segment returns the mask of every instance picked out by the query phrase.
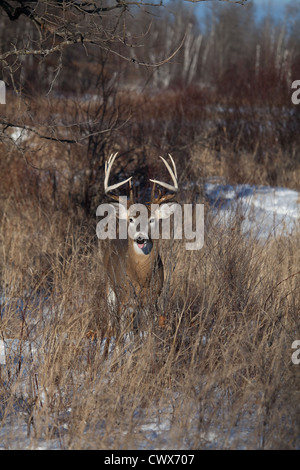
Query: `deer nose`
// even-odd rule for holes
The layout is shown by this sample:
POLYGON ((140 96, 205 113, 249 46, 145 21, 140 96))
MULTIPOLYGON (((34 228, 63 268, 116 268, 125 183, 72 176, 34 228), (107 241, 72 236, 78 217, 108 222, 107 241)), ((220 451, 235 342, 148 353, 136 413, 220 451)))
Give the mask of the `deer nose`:
POLYGON ((138 245, 143 244, 147 241, 144 237, 139 236, 139 238, 138 236, 135 240, 138 245))
MULTIPOLYGON (((152 248, 152 242, 147 236, 143 234, 139 234, 135 239, 135 246, 139 247, 137 248, 140 250, 141 250, 144 255, 148 255, 151 252, 152 248)), ((141 254, 141 252, 139 251, 138 254, 141 254)))

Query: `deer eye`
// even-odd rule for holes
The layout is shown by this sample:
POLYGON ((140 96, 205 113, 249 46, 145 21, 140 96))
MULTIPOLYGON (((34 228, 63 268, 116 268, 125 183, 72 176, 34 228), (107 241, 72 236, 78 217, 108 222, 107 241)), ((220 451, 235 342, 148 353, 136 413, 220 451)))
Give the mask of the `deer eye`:
POLYGON ((149 220, 149 223, 152 224, 155 222, 155 218, 153 217, 152 216, 149 220))
POLYGON ((129 223, 134 223, 134 218, 132 217, 129 218, 129 223))

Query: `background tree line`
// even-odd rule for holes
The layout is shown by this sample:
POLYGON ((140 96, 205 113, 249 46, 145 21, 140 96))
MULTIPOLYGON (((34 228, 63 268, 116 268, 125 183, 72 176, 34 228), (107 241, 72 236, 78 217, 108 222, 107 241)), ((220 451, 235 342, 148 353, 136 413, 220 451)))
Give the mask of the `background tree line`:
POLYGON ((52 91, 58 93, 79 94, 92 90, 97 93, 99 67, 105 59, 106 73, 111 77, 115 72, 119 75, 122 86, 144 87, 147 78, 151 89, 193 85, 213 87, 227 93, 238 93, 239 84, 245 81, 244 94, 254 84, 257 92, 278 90, 285 81, 290 86, 291 78, 300 75, 299 47, 300 3, 291 1, 284 17, 276 20, 271 11, 257 21, 255 14, 255 5, 250 3, 243 7, 226 3, 211 3, 209 11, 204 17, 197 16, 197 10, 181 0, 175 0, 162 7, 149 5, 139 8, 135 5, 143 2, 97 2, 98 8, 95 3, 46 1, 32 2, 0 2, 0 41, 1 77, 11 86, 15 85, 17 91, 25 91, 30 94, 41 94, 52 91), (16 11, 21 10, 22 6, 9 10, 9 5, 14 4, 34 5, 33 12, 17 16, 16 11))
POLYGON ((252 3, 242 6, 225 2, 211 3, 206 15, 199 16, 200 5, 191 9, 191 3, 178 0, 166 3, 111 1, 85 2, 38 1, 0 2, 0 59, 2 79, 7 83, 7 105, 1 108, 1 159, 3 197, 20 186, 28 195, 57 210, 80 211, 94 216, 95 207, 101 201, 104 163, 108 153, 114 150, 124 154, 117 177, 124 177, 124 173, 136 172, 142 186, 157 171, 156 160, 159 153, 171 152, 175 155, 182 178, 202 182, 206 177, 218 175, 235 182, 288 185, 295 188, 299 187, 299 109, 291 103, 291 82, 300 77, 300 3, 291 1, 283 18, 275 20, 271 10, 258 20, 252 3), (25 173, 30 186, 19 185, 25 173))

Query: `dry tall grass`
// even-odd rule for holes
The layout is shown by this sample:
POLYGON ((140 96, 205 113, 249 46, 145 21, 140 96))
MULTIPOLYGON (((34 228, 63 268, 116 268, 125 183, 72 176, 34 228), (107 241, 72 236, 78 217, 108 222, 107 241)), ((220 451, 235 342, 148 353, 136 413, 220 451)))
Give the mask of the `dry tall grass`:
MULTIPOLYGON (((257 239, 254 233, 244 234, 240 228, 242 213, 233 213, 231 225, 222 226, 207 206, 204 245, 200 251, 188 252, 180 241, 161 243, 167 281, 157 308, 150 298, 141 341, 113 344, 107 359, 102 355, 108 326, 108 310, 104 296, 102 254, 106 244, 99 246, 95 231, 95 209, 103 199, 104 162, 109 152, 120 151, 115 179, 134 175, 140 194, 151 177, 161 176, 157 155, 171 153, 176 161, 181 187, 186 187, 183 202, 195 202, 202 193, 206 177, 220 177, 226 182, 285 186, 299 190, 300 172, 300 107, 291 103, 290 77, 299 78, 298 36, 294 22, 297 11, 289 13, 285 30, 268 20, 258 25, 246 16, 250 41, 244 42, 244 24, 229 9, 227 16, 215 10, 208 22, 199 55, 197 77, 188 87, 182 71, 181 52, 194 62, 194 48, 184 48, 166 70, 174 88, 153 89, 149 68, 126 68, 106 54, 88 48, 65 50, 63 68, 49 55, 41 61, 22 60, 21 68, 14 64, 16 85, 25 91, 22 99, 12 95, 14 87, 8 89, 6 106, 0 109, 0 340, 6 343, 6 364, 0 365, 0 448, 42 447, 72 449, 197 448, 300 448, 300 365, 292 364, 292 342, 300 337, 299 325, 300 231, 285 237, 257 239), (166 318, 165 328, 160 328, 157 319, 162 312, 166 318), (144 88, 136 92, 139 75, 144 88)), ((150 29, 155 44, 145 40, 145 56, 157 50, 159 59, 170 54, 161 47, 183 37, 179 28, 174 36, 174 22, 165 20, 150 29)), ((3 32, 3 45, 15 42, 15 21, 3 32)), ((155 80, 158 86, 164 79, 157 72, 155 80)), ((203 40, 197 28, 193 37, 203 40)), ((133 17, 136 26, 143 25, 133 17)))
POLYGON ((206 212, 205 246, 199 251, 186 251, 181 240, 171 243, 164 241, 161 248, 166 270, 165 287, 157 312, 150 303, 143 337, 138 345, 127 343, 112 347, 108 359, 102 355, 101 337, 105 339, 108 313, 104 297, 101 249, 89 227, 79 227, 56 212, 50 217, 27 206, 12 207, 7 203, 1 221, 1 337, 12 350, 1 369, 0 388, 0 440, 2 448, 44 447, 70 449, 96 449, 176 448, 181 449, 228 448, 271 449, 299 447, 300 401, 300 366, 292 363, 292 342, 300 337, 299 323, 300 233, 276 239, 257 240, 254 235, 245 235, 240 232, 237 216, 230 227, 221 227, 210 212, 206 212), (162 311, 167 318, 165 328, 160 328, 155 319, 162 311), (93 340, 87 333, 92 329, 98 331, 98 340, 93 340))

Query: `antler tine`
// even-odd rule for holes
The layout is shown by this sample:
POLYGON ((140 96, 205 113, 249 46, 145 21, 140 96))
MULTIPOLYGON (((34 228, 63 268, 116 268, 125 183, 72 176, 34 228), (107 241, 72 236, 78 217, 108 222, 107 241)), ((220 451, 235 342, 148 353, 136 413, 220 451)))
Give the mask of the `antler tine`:
POLYGON ((176 178, 177 181, 177 172, 175 163, 171 155, 172 154, 168 154, 168 155, 170 158, 173 166, 174 174, 176 178))
MULTIPOLYGON (((109 158, 105 163, 105 173, 104 186, 104 190, 106 195, 112 191, 125 184, 131 181, 132 177, 130 177, 127 179, 123 181, 110 186, 108 186, 109 177, 110 175, 111 169, 116 158, 118 154, 117 151, 116 153, 112 153, 109 158)), ((118 197, 113 195, 110 196, 114 199, 118 199, 118 197)))
POLYGON ((158 184, 163 187, 175 193, 178 191, 177 171, 175 163, 171 155, 169 154, 168 154, 171 160, 173 168, 173 171, 167 161, 162 157, 160 155, 160 157, 163 161, 171 177, 174 184, 175 185, 171 185, 167 183, 159 181, 160 180, 154 180, 150 179, 151 182, 158 184))

